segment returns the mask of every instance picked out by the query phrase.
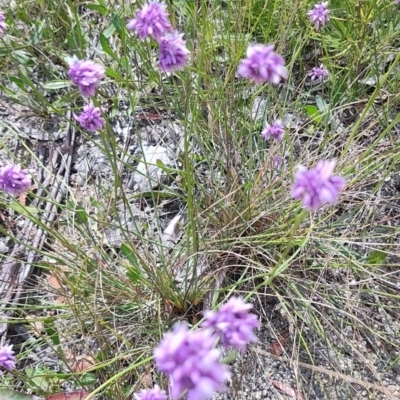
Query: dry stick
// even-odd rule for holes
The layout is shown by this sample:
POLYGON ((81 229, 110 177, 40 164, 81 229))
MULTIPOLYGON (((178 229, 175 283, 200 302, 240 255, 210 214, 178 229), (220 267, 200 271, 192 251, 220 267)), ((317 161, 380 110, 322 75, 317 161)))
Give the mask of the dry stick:
MULTIPOLYGON (((51 192, 51 197, 55 199, 55 204, 48 202, 45 209, 44 217, 42 217, 42 222, 47 225, 48 225, 54 221, 57 215, 57 206, 62 200, 66 194, 66 190, 69 180, 70 171, 72 163, 72 155, 74 147, 73 145, 75 141, 75 131, 72 127, 68 130, 71 135, 68 135, 67 140, 69 140, 69 152, 65 160, 61 153, 62 165, 59 171, 58 176, 64 173, 64 175, 61 180, 56 180, 55 184, 51 192)), ((48 233, 41 228, 39 228, 35 236, 33 247, 41 250, 48 233)), ((30 250, 27 259, 27 263, 32 269, 32 264, 37 254, 35 250, 30 250)), ((16 296, 18 298, 23 290, 23 286, 19 284, 16 296)))
POLYGON ((0 298, 4 301, 8 300, 6 293, 8 289, 11 277, 14 273, 13 269, 13 265, 20 263, 16 260, 22 259, 24 253, 25 245, 22 243, 24 239, 30 236, 30 233, 34 227, 33 221, 26 221, 20 232, 17 236, 19 243, 15 244, 12 252, 9 257, 10 260, 3 264, 1 271, 0 280, 0 298))
MULTIPOLYGON (((17 242, 14 246, 12 252, 8 258, 10 260, 3 264, 0 275, 0 297, 2 300, 2 305, 0 309, 4 308, 5 306, 13 296, 13 290, 9 289, 15 284, 12 281, 16 279, 20 273, 20 262, 16 260, 22 260, 25 252, 25 247, 26 239, 30 237, 32 231, 35 227, 33 221, 26 219, 23 227, 17 236, 17 242)), ((45 187, 47 187, 51 178, 51 173, 48 177, 44 177, 42 185, 38 189, 35 197, 32 202, 31 206, 38 209, 41 209, 43 205, 43 199, 45 187)), ((38 151, 39 153, 38 157, 43 163, 44 159, 44 155, 46 150, 44 146, 41 146, 38 151)), ((52 168, 56 165, 57 159, 52 158, 51 163, 52 168)), ((41 169, 38 174, 39 174, 43 177, 43 170, 41 169)), ((0 327, 0 337, 3 332, 0 327)))
MULTIPOLYGON (((35 228, 33 221, 27 221, 17 238, 22 242, 15 245, 8 261, 3 266, 0 275, 0 298, 1 300, 0 311, 2 311, 20 299, 26 279, 28 279, 33 269, 33 264, 37 255, 36 249, 41 249, 47 237, 47 232, 41 228, 37 228, 31 248, 28 252, 25 263, 23 260, 26 247, 24 243, 30 237, 29 233, 35 228)), ((68 150, 65 158, 63 155, 63 147, 57 147, 54 155, 51 160, 51 170, 55 169, 59 156, 61 156, 61 165, 57 172, 57 179, 52 179, 51 173, 44 179, 44 184, 38 189, 37 196, 31 204, 37 208, 41 208, 42 205, 46 204, 44 214, 41 219, 42 223, 48 225, 54 221, 56 217, 57 204, 60 203, 66 194, 72 162, 72 158, 75 142, 75 129, 68 123, 67 130, 67 135, 63 145, 68 150), (54 183, 50 194, 52 199, 55 199, 55 204, 49 200, 45 204, 41 198, 43 194, 45 186, 49 185, 52 180, 54 183)), ((4 321, 0 322, 0 338, 6 332, 8 325, 7 321, 12 316, 13 310, 5 310, 3 315, 4 321)), ((43 158, 43 154, 39 154, 39 157, 43 158)), ((67 116, 70 120, 71 115, 67 116)))
MULTIPOLYGON (((19 274, 18 285, 22 284, 29 277, 32 266, 31 264, 33 263, 37 254, 36 249, 41 249, 47 236, 46 231, 39 227, 36 231, 31 247, 34 248, 29 250, 26 260, 24 264, 24 268, 19 274)), ((43 215, 41 218, 41 222, 45 225, 49 225, 49 223, 53 220, 50 218, 51 214, 51 210, 55 207, 50 200, 46 204, 43 215)), ((52 200, 56 197, 61 185, 60 180, 56 179, 51 190, 50 197, 52 200)), ((66 166, 61 165, 57 174, 59 177, 64 171, 66 166)), ((58 156, 52 158, 51 166, 54 167, 57 162, 58 156)))
POLYGON ((300 367, 306 368, 316 372, 322 373, 338 379, 339 379, 355 384, 359 385, 367 389, 374 389, 389 396, 393 399, 398 399, 398 397, 394 397, 393 393, 390 392, 387 388, 355 378, 336 372, 320 366, 317 366, 298 361, 297 360, 295 364, 292 359, 280 356, 275 355, 271 353, 261 349, 257 347, 251 347, 251 350, 262 355, 268 356, 274 359, 287 363, 294 364, 300 367))

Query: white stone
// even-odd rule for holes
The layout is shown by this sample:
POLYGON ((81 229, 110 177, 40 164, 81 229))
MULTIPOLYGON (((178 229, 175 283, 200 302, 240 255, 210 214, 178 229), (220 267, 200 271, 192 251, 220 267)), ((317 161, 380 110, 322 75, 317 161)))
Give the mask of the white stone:
POLYGON ((165 175, 165 172, 156 164, 159 162, 166 166, 170 164, 170 160, 167 148, 160 146, 148 146, 143 148, 143 154, 136 169, 131 178, 136 186, 137 185, 139 191, 148 191, 158 186, 165 175))
POLYGON ((5 253, 9 250, 8 246, 2 241, 0 241, 0 253, 4 254, 5 253))

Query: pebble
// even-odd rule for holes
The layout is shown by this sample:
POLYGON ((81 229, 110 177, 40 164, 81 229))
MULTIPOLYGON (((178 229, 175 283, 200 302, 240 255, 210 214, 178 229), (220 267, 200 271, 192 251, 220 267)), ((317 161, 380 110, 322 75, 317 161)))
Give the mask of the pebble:
POLYGON ((9 248, 5 243, 4 241, 0 241, 0 253, 2 254, 6 253, 9 249, 9 248))
POLYGON ((137 185, 139 191, 148 191, 158 186, 162 180, 162 177, 165 176, 165 172, 157 165, 158 162, 166 166, 171 165, 171 161, 168 152, 167 148, 160 146, 148 146, 143 148, 143 155, 135 171, 131 176, 128 185, 131 189, 135 185, 137 185))

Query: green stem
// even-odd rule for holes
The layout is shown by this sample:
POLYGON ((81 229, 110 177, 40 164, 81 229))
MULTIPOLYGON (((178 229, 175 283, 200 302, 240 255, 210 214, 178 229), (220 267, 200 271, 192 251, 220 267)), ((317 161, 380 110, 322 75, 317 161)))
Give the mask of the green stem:
POLYGON ((117 373, 112 377, 98 387, 86 397, 86 400, 90 400, 90 399, 94 398, 95 395, 99 393, 105 388, 106 388, 112 383, 123 377, 125 374, 151 361, 154 357, 155 356, 151 356, 137 363, 132 365, 121 371, 117 373))

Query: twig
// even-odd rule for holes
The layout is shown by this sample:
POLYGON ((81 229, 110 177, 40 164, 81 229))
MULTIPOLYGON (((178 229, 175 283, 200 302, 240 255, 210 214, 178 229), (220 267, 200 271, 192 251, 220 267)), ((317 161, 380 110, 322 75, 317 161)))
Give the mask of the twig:
MULTIPOLYGON (((16 304, 20 299, 27 280, 30 276, 34 268, 34 263, 37 261, 38 253, 42 248, 47 237, 48 233, 44 228, 35 226, 34 222, 26 218, 25 223, 17 237, 18 243, 15 244, 10 256, 7 261, 3 264, 0 274, 0 296, 1 300, 0 309, 1 320, 0 325, 0 338, 7 331, 8 325, 7 321, 12 317, 13 311, 10 307, 11 304, 16 304)), ((55 149, 50 161, 49 172, 46 177, 42 172, 38 175, 43 179, 42 184, 38 190, 35 198, 32 203, 33 207, 43 210, 43 214, 40 219, 42 225, 49 226, 53 223, 57 215, 57 205, 62 201, 66 194, 69 181, 72 159, 75 143, 75 130, 73 126, 68 123, 67 130, 67 134, 63 144, 55 149), (51 188, 48 200, 43 200, 46 194, 45 188, 51 188), (53 173, 57 171, 56 177, 53 173)), ((44 155, 42 147, 39 151, 39 158, 43 164, 44 155)), ((71 116, 66 117, 70 120, 71 116)))

